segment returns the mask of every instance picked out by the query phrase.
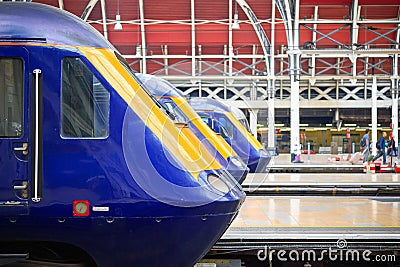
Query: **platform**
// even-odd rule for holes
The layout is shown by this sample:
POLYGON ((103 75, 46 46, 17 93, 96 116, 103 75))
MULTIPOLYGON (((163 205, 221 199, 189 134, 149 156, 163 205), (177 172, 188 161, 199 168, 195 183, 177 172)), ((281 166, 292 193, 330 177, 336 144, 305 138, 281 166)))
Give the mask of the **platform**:
POLYGON ((330 155, 332 154, 314 154, 310 155, 310 159, 308 159, 308 155, 307 154, 303 154, 299 157, 303 163, 292 163, 290 160, 292 155, 288 154, 279 154, 278 156, 274 156, 272 159, 272 164, 277 165, 296 165, 300 166, 301 165, 338 165, 336 166, 343 165, 362 165, 362 161, 357 162, 356 164, 352 164, 347 160, 346 159, 350 157, 349 156, 348 154, 330 155), (330 160, 333 158, 340 158, 340 160, 338 161, 334 161, 330 160))
POLYGON ((305 174, 297 173, 249 173, 245 179, 243 184, 268 183, 284 184, 287 183, 294 183, 298 184, 303 183, 367 183, 400 183, 400 178, 399 174, 393 173, 386 173, 374 174, 370 173, 366 174, 353 174, 345 173, 347 174, 327 173, 322 174, 312 173, 305 174))
POLYGON ((371 247, 378 245, 383 249, 387 247, 395 250, 400 249, 400 197, 393 197, 389 198, 383 197, 368 198, 362 197, 283 197, 249 196, 246 200, 236 218, 228 230, 212 249, 217 250, 229 250, 258 249, 261 245, 288 246, 292 244, 303 244, 312 243, 331 244, 339 240, 345 240, 350 243, 371 247))
MULTIPOLYGON (((290 162, 290 154, 282 154, 273 157, 268 167, 268 171, 271 173, 363 173, 363 165, 361 159, 353 164, 348 159, 352 156, 347 154, 335 155, 318 154, 310 155, 310 159, 307 155, 301 155, 301 159, 302 163, 294 163, 290 162), (339 160, 331 160, 333 159, 341 159, 339 160)), ((397 161, 397 158, 393 158, 392 161, 388 158, 388 162, 393 162, 397 161)))
POLYGON ((294 163, 291 164, 276 164, 272 165, 268 168, 269 172, 274 173, 363 173, 363 165, 337 164, 314 164, 294 163))
POLYGON ((344 173, 340 174, 336 173, 326 173, 322 174, 312 173, 253 173, 248 175, 242 186, 248 195, 256 194, 259 195, 316 195, 362 195, 370 196, 385 195, 391 195, 396 196, 400 195, 400 178, 399 174, 392 173, 368 174, 361 173, 357 174, 344 173))

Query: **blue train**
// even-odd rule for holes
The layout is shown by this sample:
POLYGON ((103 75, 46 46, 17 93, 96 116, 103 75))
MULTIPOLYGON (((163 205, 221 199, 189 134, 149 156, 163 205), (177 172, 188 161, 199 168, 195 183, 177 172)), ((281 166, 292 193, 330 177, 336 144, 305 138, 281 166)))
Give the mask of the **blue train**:
POLYGON ((252 134, 250 127, 250 126, 246 117, 242 110, 239 109, 239 108, 231 106, 230 109, 231 111, 237 119, 245 128, 248 132, 252 134))
POLYGON ((252 134, 246 128, 236 117, 231 108, 214 99, 208 98, 195 98, 190 98, 189 103, 203 119, 215 132, 220 133, 223 138, 229 143, 250 169, 250 173, 258 172, 262 172, 266 171, 267 166, 271 159, 271 157, 268 153, 252 134))
POLYGON ((168 117, 160 104, 139 86, 137 79, 121 56, 96 30, 73 15, 52 7, 35 3, 3 2, 0 6, 0 245, 0 265, 20 261, 35 263, 51 262, 63 266, 191 266, 203 256, 225 231, 237 213, 246 196, 232 176, 209 154, 195 135, 189 130, 180 128, 168 117))
POLYGON ((225 141, 220 135, 218 135, 205 124, 203 122, 196 112, 191 108, 183 94, 169 82, 165 80, 152 75, 137 73, 136 75, 143 84, 143 87, 151 93, 174 117, 175 121, 186 124, 195 134, 215 157, 221 165, 227 169, 240 184, 243 182, 247 175, 249 170, 247 166, 229 145, 225 141))

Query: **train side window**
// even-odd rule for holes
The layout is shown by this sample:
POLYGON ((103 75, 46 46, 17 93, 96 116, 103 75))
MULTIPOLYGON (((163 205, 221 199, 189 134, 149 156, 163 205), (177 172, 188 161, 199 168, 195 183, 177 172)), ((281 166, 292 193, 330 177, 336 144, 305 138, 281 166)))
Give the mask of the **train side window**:
POLYGON ((110 93, 100 82, 92 72, 81 59, 72 57, 67 57, 63 59, 62 68, 62 83, 61 116, 61 136, 67 138, 106 138, 109 133, 109 121, 110 99, 110 93))
POLYGON ((0 137, 21 137, 23 133, 23 110, 24 112, 23 99, 24 73, 23 60, 19 58, 0 58, 0 137))

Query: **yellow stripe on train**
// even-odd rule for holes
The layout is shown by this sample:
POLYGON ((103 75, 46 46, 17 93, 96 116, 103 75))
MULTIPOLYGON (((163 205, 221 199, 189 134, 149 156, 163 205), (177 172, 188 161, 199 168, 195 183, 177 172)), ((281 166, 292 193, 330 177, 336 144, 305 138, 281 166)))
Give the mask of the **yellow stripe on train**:
POLYGON ((161 141, 165 146, 190 173, 197 179, 200 172, 207 169, 220 169, 221 165, 216 160, 201 143, 199 139, 192 132, 181 127, 177 127, 172 120, 165 115, 144 90, 139 90, 140 86, 127 70, 120 64, 113 51, 109 49, 97 48, 79 47, 79 49, 105 78, 115 90, 149 128, 161 141))

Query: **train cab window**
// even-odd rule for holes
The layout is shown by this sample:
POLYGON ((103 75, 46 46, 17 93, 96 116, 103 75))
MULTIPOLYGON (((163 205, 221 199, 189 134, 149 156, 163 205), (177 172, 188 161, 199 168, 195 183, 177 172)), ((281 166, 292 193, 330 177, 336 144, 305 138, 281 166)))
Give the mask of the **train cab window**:
POLYGON ((251 132, 251 130, 248 122, 246 118, 241 118, 243 119, 239 119, 239 121, 246 129, 250 134, 251 132))
POLYGON ((188 121, 188 119, 186 117, 180 110, 174 102, 163 102, 164 106, 169 112, 173 114, 176 122, 183 123, 187 123, 188 121))
POLYGON ((23 128, 23 91, 24 77, 23 60, 19 58, 0 58, 0 137, 21 137, 23 128))
POLYGON ((99 81, 93 73, 80 58, 76 58, 68 57, 63 59, 62 70, 62 80, 61 121, 61 136, 67 138, 104 138, 108 136, 109 128, 110 93, 99 81))
POLYGON ((232 123, 227 119, 223 117, 220 117, 219 119, 220 127, 222 132, 221 134, 226 136, 222 136, 225 138, 233 138, 233 129, 234 127, 232 123))
POLYGON ((209 117, 201 117, 202 121, 208 125, 209 117))

